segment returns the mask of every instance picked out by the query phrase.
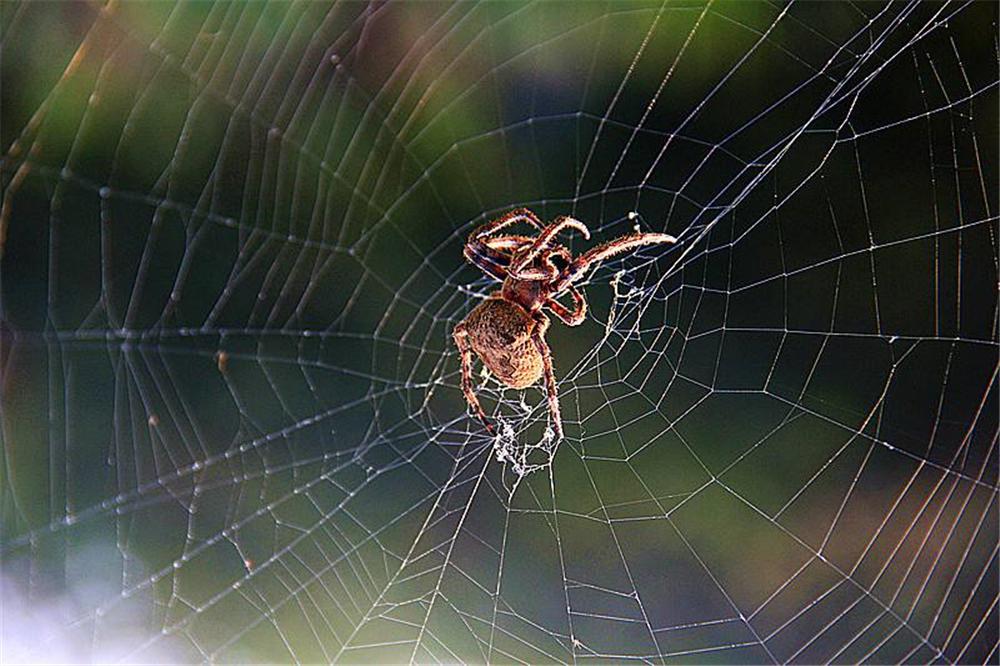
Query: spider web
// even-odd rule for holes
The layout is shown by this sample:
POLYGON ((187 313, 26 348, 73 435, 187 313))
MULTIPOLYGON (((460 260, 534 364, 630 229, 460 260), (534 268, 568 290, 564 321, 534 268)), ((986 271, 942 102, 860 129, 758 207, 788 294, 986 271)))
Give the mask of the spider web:
POLYGON ((997 8, 995 3, 614 3, 607 4, 113 3, 2 3, 2 439, 2 654, 4 661, 555 662, 998 662, 997 8), (500 431, 494 439, 466 412, 450 330, 496 285, 461 260, 463 241, 472 228, 516 206, 583 219, 599 243, 637 228, 674 234, 679 242, 608 261, 583 283, 592 310, 584 326, 549 330, 567 439, 552 441, 543 391, 507 389, 483 374, 476 390, 500 431))

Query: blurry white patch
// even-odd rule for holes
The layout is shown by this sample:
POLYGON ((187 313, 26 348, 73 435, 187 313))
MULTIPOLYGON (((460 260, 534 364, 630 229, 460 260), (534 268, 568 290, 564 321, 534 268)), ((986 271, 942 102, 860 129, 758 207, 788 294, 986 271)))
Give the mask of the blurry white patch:
MULTIPOLYGON (((65 584, 60 590, 46 594, 36 589, 30 594, 25 580, 7 575, 0 576, 0 602, 2 606, 2 621, 0 625, 0 664, 66 664, 128 662, 159 663, 179 663, 190 660, 191 655, 170 649, 172 638, 164 636, 150 621, 154 616, 154 604, 150 595, 141 593, 125 598, 122 587, 122 556, 116 547, 105 544, 87 546, 67 556, 65 567, 65 584), (155 636, 158 640, 154 645, 148 645, 155 636)), ((129 563, 130 579, 141 579, 148 575, 133 558, 129 563)))

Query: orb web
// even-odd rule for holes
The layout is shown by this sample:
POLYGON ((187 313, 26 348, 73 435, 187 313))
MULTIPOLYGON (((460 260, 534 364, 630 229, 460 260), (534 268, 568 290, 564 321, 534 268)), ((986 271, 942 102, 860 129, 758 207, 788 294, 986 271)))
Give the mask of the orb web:
POLYGON ((2 3, 2 207, 0 215, 3 657, 8 661, 551 662, 998 662, 997 13, 993 3, 830 4, 111 3, 2 3), (679 242, 608 260, 581 283, 592 309, 584 325, 549 329, 566 437, 555 442, 542 389, 512 390, 479 373, 476 389, 499 433, 493 438, 466 412, 451 329, 498 285, 461 260, 464 239, 477 225, 520 205, 548 220, 568 213, 589 224, 596 244, 636 229, 673 234, 679 242))

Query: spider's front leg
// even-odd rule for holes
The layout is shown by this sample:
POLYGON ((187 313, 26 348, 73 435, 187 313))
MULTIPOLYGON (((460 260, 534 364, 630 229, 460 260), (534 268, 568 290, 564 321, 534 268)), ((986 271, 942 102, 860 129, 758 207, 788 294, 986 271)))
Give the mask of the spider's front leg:
POLYGON ((582 222, 567 216, 560 216, 537 236, 528 250, 523 253, 511 267, 510 272, 516 277, 524 277, 523 273, 553 241, 560 231, 569 228, 579 232, 587 239, 591 238, 589 230, 582 222))
POLYGON ((521 221, 525 222, 535 227, 539 230, 542 230, 544 226, 539 218, 530 210, 526 208, 519 208, 511 211, 502 216, 480 226, 470 234, 470 242, 481 239, 501 229, 521 221))
POLYGON ((583 278, 588 270, 593 266, 615 255, 647 245, 660 244, 671 244, 676 242, 676 238, 667 234, 657 233, 633 233, 605 243, 582 254, 563 270, 562 275, 552 284, 552 292, 556 294, 561 293, 570 285, 583 278))
POLYGON ((489 276, 501 282, 507 278, 507 268, 509 264, 509 257, 501 252, 491 248, 478 241, 476 245, 467 244, 464 249, 463 256, 471 263, 489 276))
MULTIPOLYGON (((478 227, 471 233, 466 243, 463 253, 466 259, 488 275, 502 282, 507 276, 507 271, 510 261, 510 256, 502 251, 501 243, 491 243, 491 239, 486 239, 490 234, 519 222, 525 222, 540 230, 544 227, 538 217, 528 209, 520 208, 509 212, 504 215, 478 227)), ((510 237, 516 239, 520 237, 510 237)))
POLYGON ((453 338, 461 354, 461 384, 463 393, 467 402, 482 422, 490 434, 494 434, 495 430, 493 426, 489 421, 474 392, 472 380, 472 372, 473 352, 468 339, 468 333, 464 322, 457 324, 453 332, 453 338))
POLYGON ((587 308, 587 303, 584 296, 575 287, 571 286, 568 289, 574 301, 573 309, 571 310, 556 300, 554 296, 549 296, 545 304, 560 320, 569 326, 577 326, 583 323, 586 316, 587 308))
POLYGON ((539 312, 533 315, 536 325, 532 333, 532 339, 543 361, 544 378, 547 396, 548 406, 552 421, 556 441, 563 440, 563 432, 559 404, 558 395, 550 349, 547 344, 544 337, 550 323, 549 317, 539 312))

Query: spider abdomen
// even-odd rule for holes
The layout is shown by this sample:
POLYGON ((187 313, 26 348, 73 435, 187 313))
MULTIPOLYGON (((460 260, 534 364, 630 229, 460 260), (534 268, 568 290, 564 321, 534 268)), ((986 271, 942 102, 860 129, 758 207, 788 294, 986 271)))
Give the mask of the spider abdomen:
POLYGON ((516 389, 525 388, 534 384, 541 378, 544 369, 543 360, 531 337, 536 324, 528 313, 521 306, 501 298, 489 298, 471 311, 465 321, 472 349, 493 375, 505 384, 516 389))

